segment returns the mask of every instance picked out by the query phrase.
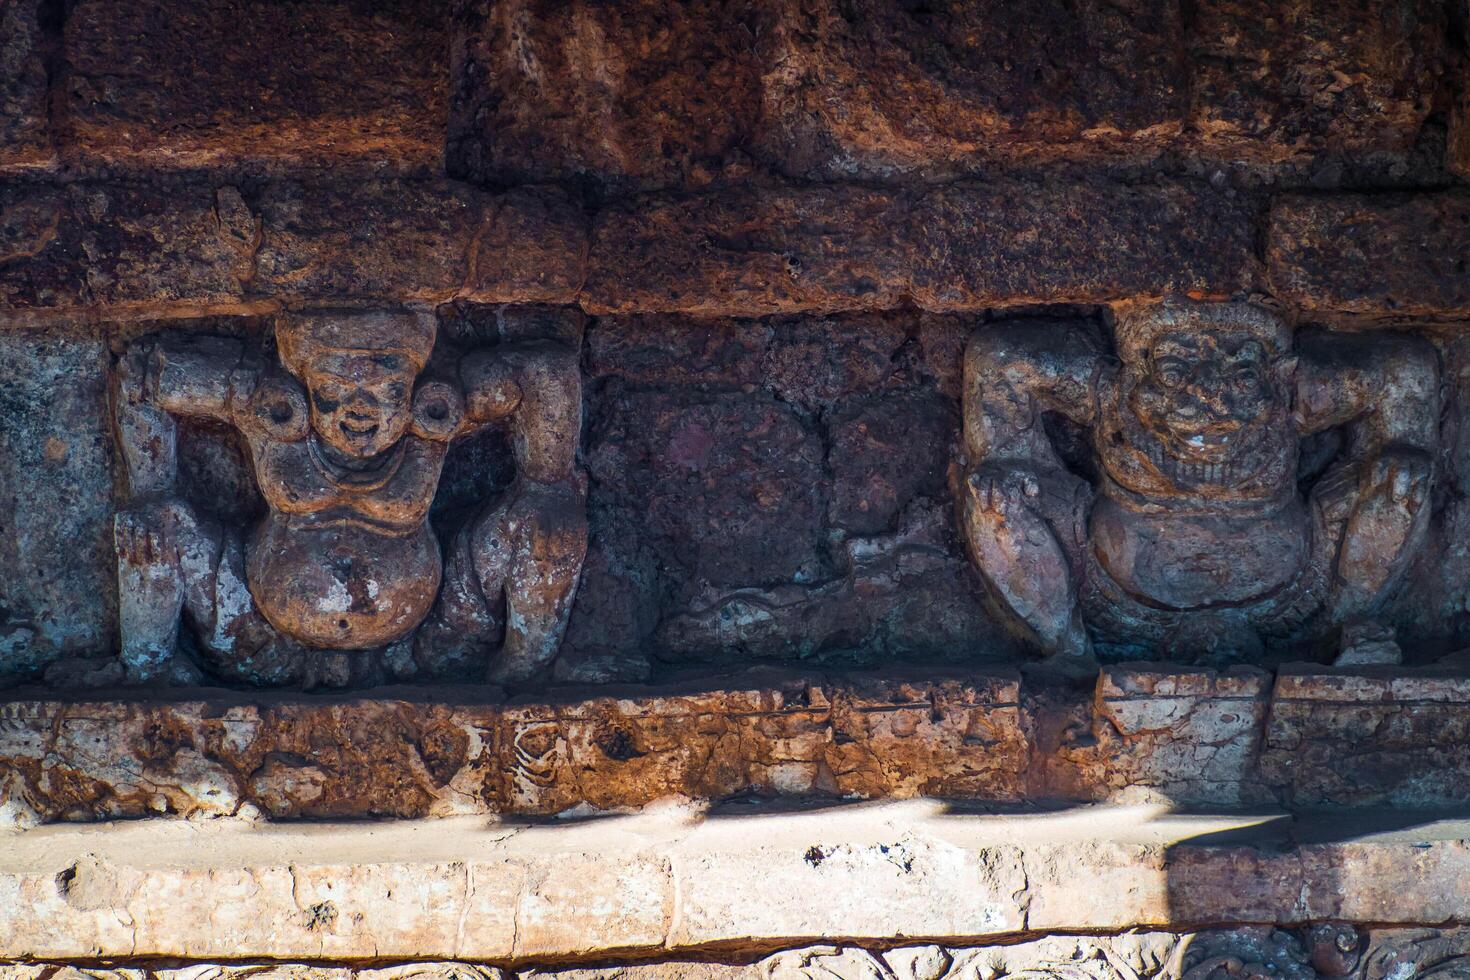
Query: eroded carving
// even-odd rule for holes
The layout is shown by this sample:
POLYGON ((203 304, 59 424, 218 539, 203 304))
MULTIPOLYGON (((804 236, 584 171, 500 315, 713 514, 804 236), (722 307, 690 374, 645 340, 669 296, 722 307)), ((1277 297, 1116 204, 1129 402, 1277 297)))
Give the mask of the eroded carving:
POLYGON ((581 385, 575 349, 554 341, 526 341, 454 355, 435 352, 436 323, 425 315, 328 311, 282 317, 276 328, 278 363, 233 339, 164 337, 136 342, 119 364, 118 427, 133 500, 115 519, 123 667, 133 682, 189 682, 198 674, 194 662, 179 652, 178 622, 188 619, 201 663, 219 677, 252 683, 318 685, 372 682, 384 677, 465 676, 475 665, 493 681, 524 681, 542 675, 555 657, 569 614, 586 548, 585 478, 575 463, 581 420, 581 385), (177 418, 202 417, 231 425, 243 436, 267 511, 253 528, 224 527, 178 492, 177 418), (427 519, 451 441, 500 421, 510 425, 516 468, 514 484, 441 543, 427 519))
POLYGON ((1225 660, 1258 656, 1272 640, 1343 637, 1380 658, 1396 649, 1371 620, 1426 533, 1441 401, 1437 352, 1426 342, 1406 335, 1317 333, 1295 338, 1280 317, 1254 305, 1163 303, 1136 306, 1119 313, 1114 358, 1083 328, 1042 332, 1005 326, 983 328, 970 338, 964 362, 964 435, 968 458, 957 491, 962 532, 985 581, 1046 652, 1064 662, 1090 662, 1095 643, 1125 653, 1225 660), (1090 460, 1066 462, 1048 416, 1085 433, 1090 460))

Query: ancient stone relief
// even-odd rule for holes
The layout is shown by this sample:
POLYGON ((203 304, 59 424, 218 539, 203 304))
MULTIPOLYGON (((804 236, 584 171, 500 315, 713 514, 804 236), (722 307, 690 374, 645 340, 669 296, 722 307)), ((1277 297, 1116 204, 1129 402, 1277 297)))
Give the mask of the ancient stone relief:
POLYGON ((164 336, 136 341, 121 359, 115 409, 130 498, 115 521, 122 664, 129 682, 190 684, 207 674, 249 684, 318 686, 368 683, 394 678, 474 675, 507 683, 543 677, 558 653, 586 551, 585 479, 576 462, 581 422, 581 384, 576 350, 561 341, 529 340, 459 353, 436 349, 436 321, 419 313, 328 311, 283 315, 276 325, 274 359, 233 338, 164 336), (267 510, 253 527, 226 527, 179 491, 178 419, 208 418, 239 431, 267 510), (510 489, 441 541, 427 519, 451 442, 496 423, 509 425, 516 473, 510 489))
POLYGON ((1046 332, 1000 325, 975 331, 964 357, 964 466, 957 489, 960 528, 968 549, 990 590, 1044 653, 1063 663, 1090 664, 1096 652, 1213 661, 1257 659, 1276 641, 1339 643, 1347 661, 1395 662, 1398 652, 1391 632, 1373 619, 1427 533, 1441 403, 1438 355, 1428 342, 1396 333, 1297 335, 1274 313, 1253 305, 1165 303, 1133 306, 1117 316, 1115 358, 1084 326, 1046 332))
POLYGON ((308 963, 192 964, 150 967, 123 967, 44 963, 0 964, 0 980, 517 980, 888 980, 1340 980, 1386 980, 1430 976, 1458 980, 1470 974, 1470 937, 1464 929, 1390 929, 1362 931, 1351 925, 1325 923, 1297 929, 1253 927, 1192 933, 1130 932, 1109 936, 1047 936, 1011 945, 975 946, 912 945, 879 950, 853 946, 821 945, 781 951, 747 963, 641 961, 604 966, 547 966, 504 970, 477 964, 446 961, 363 967, 308 963))

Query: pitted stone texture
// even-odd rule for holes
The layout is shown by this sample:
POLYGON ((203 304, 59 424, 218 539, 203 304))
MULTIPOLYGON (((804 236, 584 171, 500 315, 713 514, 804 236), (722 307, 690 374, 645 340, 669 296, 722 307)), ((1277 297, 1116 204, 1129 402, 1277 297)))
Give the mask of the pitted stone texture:
POLYGON ((218 167, 257 172, 358 163, 389 172, 430 172, 442 165, 442 132, 447 113, 449 44, 445 4, 392 1, 368 5, 345 2, 230 3, 225 0, 155 0, 125 4, 88 0, 70 9, 65 30, 66 71, 61 83, 61 101, 73 149, 82 162, 153 169, 218 167))
POLYGON ((580 210, 556 191, 522 190, 496 196, 453 182, 378 181, 355 185, 282 182, 267 185, 257 203, 263 226, 255 290, 265 295, 284 297, 342 297, 434 301, 464 298, 485 302, 568 303, 581 285, 587 237, 580 210))
POLYGON ((1446 35, 1445 4, 1430 0, 1385 4, 1369 0, 1314 0, 1284 5, 1265 0, 1205 0, 1190 7, 1189 50, 1192 83, 1189 127, 1207 150, 1263 160, 1283 160, 1323 151, 1405 150, 1414 140, 1432 108, 1446 35))
POLYGON ((576 0, 564 2, 470 2, 456 26, 453 103, 449 131, 449 167, 455 175, 499 184, 551 179, 589 178, 619 186, 659 186, 706 180, 720 171, 727 154, 741 145, 759 114, 760 70, 755 51, 763 32, 761 4, 747 0, 708 0, 670 5, 651 0, 606 4, 576 0))
POLYGON ((763 105, 767 129, 760 134, 761 151, 792 175, 888 177, 911 170, 962 166, 976 158, 1075 155, 1126 147, 1146 152, 1181 130, 1187 93, 1179 6, 1151 0, 1115 5, 1100 2, 1009 4, 1002 0, 926 5, 809 0, 781 5, 766 48, 763 105))
POLYGON ((235 812, 246 803, 274 817, 441 816, 468 813, 555 813, 586 804, 603 809, 641 805, 666 796, 720 798, 743 792, 869 797, 930 795, 996 799, 1018 799, 1029 750, 1016 676, 998 672, 916 682, 881 675, 837 681, 787 676, 639 694, 618 689, 538 704, 467 703, 457 695, 440 704, 374 699, 323 701, 295 699, 156 702, 17 701, 4 705, 0 721, 0 774, 7 774, 13 822, 134 817, 159 812, 196 816, 235 812))
POLYGON ((48 112, 48 76, 44 53, 46 41, 42 21, 45 8, 40 0, 11 0, 0 8, 0 173, 45 167, 54 159, 48 112))
POLYGON ((106 352, 101 341, 84 335, 0 330, 0 569, 0 684, 34 677, 46 663, 62 655, 87 653, 109 646, 116 626, 111 539, 111 435, 107 422, 106 352))
POLYGON ((1454 806, 1470 796, 1470 767, 1463 748, 1470 739, 1470 672, 1460 668, 1338 670, 1300 665, 1281 672, 1276 681, 1260 764, 1262 781, 1278 788, 1284 801, 1299 807, 1392 805, 1404 807, 1454 806))
POLYGON ((1466 256, 1470 254, 1470 192, 1450 191, 1437 193, 1368 195, 1288 196, 1277 200, 1272 208, 1267 253, 1270 280, 1278 296, 1310 312, 1410 316, 1462 316, 1470 311, 1470 278, 1466 256))
POLYGON ((919 194, 846 185, 745 187, 691 196, 649 195, 603 209, 595 218, 584 307, 597 314, 651 310, 708 315, 744 315, 802 311, 881 309, 896 306, 907 296, 929 310, 971 310, 1028 303, 1091 303, 1172 292, 1219 296, 1247 288, 1257 276, 1253 247, 1255 205, 1247 198, 1193 183, 1123 184, 1001 181, 989 184, 954 183, 919 194))
MULTIPOLYGON (((1447 152, 1447 167, 1462 178, 1470 180, 1470 59, 1462 63, 1458 80, 1450 86, 1455 92, 1450 125, 1447 152)), ((1465 23, 1470 23, 1470 9, 1464 12, 1465 23)))

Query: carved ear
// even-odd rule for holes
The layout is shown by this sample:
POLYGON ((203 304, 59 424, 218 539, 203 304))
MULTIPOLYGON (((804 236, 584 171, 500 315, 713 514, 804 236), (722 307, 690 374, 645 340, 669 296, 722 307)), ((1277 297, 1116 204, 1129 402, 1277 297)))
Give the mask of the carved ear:
POLYGON ((463 396, 456 386, 442 380, 420 381, 414 393, 412 408, 414 433, 422 438, 433 441, 446 441, 452 438, 465 416, 465 402, 463 396))
POLYGON ((249 411, 256 424, 277 440, 288 442, 298 441, 307 435, 309 424, 308 404, 303 386, 292 377, 281 373, 271 373, 260 380, 250 397, 249 411))

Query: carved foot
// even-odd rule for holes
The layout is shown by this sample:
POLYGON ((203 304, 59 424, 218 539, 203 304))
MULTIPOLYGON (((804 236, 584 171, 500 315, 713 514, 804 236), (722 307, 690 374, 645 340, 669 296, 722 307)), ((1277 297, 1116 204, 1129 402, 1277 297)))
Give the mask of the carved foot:
POLYGON ((1361 621, 1344 626, 1342 633, 1340 651, 1332 665, 1342 666, 1399 665, 1403 663, 1403 652, 1396 640, 1395 630, 1391 627, 1367 621, 1361 621))

